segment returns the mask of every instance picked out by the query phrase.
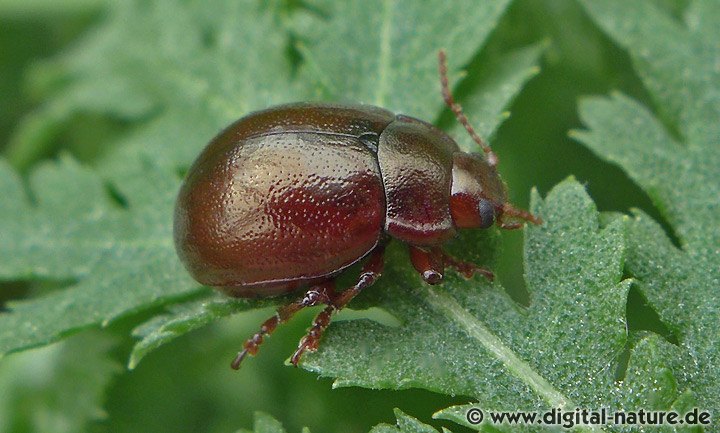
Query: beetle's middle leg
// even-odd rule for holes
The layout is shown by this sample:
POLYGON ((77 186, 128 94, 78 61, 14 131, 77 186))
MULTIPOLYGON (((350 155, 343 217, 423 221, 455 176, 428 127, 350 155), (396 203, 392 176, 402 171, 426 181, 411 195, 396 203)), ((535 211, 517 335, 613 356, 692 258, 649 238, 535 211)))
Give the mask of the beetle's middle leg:
POLYGON ((443 251, 441 247, 433 247, 425 248, 411 245, 409 248, 411 261, 416 270, 419 272, 424 281, 430 284, 438 284, 442 279, 446 267, 453 268, 467 278, 471 278, 475 273, 479 273, 491 281, 495 278, 492 271, 470 262, 460 260, 443 251))
POLYGON ((343 291, 336 294, 325 309, 316 316, 311 327, 305 337, 302 338, 297 349, 289 361, 296 367, 302 355, 305 351, 313 351, 317 350, 320 339, 324 331, 330 323, 332 314, 342 309, 356 296, 364 289, 374 284, 381 275, 384 264, 384 245, 378 245, 370 254, 370 256, 365 264, 355 285, 343 291))
POLYGON ((329 280, 311 287, 302 297, 291 303, 280 307, 273 316, 266 320, 261 326, 259 331, 245 342, 242 350, 238 354, 231 364, 232 368, 237 370, 245 357, 249 354, 254 356, 258 351, 265 337, 270 335, 276 328, 280 324, 286 322, 299 311, 304 308, 322 304, 329 304, 335 296, 335 280, 329 280))

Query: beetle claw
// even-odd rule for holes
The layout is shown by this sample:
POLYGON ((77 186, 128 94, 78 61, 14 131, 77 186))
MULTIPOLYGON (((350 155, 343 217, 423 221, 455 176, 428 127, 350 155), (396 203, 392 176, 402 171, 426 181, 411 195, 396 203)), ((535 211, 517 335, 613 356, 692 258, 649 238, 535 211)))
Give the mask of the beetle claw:
POLYGON ((302 341, 300 345, 298 348, 293 354, 290 359, 290 363, 295 367, 298 367, 299 362, 302 356, 306 349, 303 342, 302 341))
POLYGON ((245 349, 238 353, 238 354, 231 364, 231 368, 238 371, 243 360, 247 355, 249 350, 245 349))
POLYGON ((438 284, 442 281, 443 277, 443 275, 439 272, 435 270, 430 269, 423 272, 422 271, 422 276, 423 280, 429 284, 434 285, 438 284))

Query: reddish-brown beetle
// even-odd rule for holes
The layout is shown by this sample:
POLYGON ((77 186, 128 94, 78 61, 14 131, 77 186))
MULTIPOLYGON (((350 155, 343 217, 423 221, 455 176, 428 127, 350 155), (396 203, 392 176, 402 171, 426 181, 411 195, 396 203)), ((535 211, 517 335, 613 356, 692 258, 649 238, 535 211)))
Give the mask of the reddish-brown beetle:
POLYGON ((463 153, 449 136, 429 123, 372 106, 305 103, 285 105, 254 113, 240 119, 214 138, 191 167, 179 194, 175 211, 174 236, 179 257, 196 280, 236 297, 268 297, 292 291, 300 287, 310 287, 300 299, 281 308, 248 340, 231 365, 236 369, 247 354, 255 355, 264 338, 303 307, 326 304, 290 360, 296 366, 303 352, 315 350, 332 314, 347 305, 360 291, 376 282, 382 271, 384 245, 392 237, 408 244, 412 263, 426 283, 439 284, 447 266, 470 278, 476 271, 492 279, 491 271, 451 257, 441 247, 460 228, 487 228, 496 223, 504 229, 520 228, 522 219, 539 224, 539 219, 506 203, 506 188, 496 170, 497 157, 477 135, 449 91, 444 51, 439 54, 443 98, 486 155, 463 153), (366 258, 356 285, 337 293, 333 281, 341 271, 366 258))

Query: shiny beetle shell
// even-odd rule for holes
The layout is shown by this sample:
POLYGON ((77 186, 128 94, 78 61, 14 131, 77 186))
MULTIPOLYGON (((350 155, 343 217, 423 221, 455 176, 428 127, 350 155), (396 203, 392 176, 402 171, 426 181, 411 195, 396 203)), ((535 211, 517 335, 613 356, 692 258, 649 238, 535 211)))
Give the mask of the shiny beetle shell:
POLYGON ((486 154, 463 153, 448 135, 427 122, 372 106, 306 103, 284 105, 250 114, 231 125, 212 140, 191 167, 178 195, 174 223, 174 239, 180 258, 195 280, 236 297, 271 297, 303 287, 309 287, 301 298, 279 309, 246 344, 231 365, 236 369, 247 354, 255 354, 264 337, 302 308, 320 304, 328 305, 316 318, 290 361, 296 365, 304 351, 316 349, 323 330, 328 326, 332 313, 344 307, 360 291, 376 282, 382 272, 384 246, 391 237, 408 245, 412 264, 427 284, 439 284, 446 268, 453 268, 467 277, 479 272, 492 280, 493 272, 448 255, 441 246, 461 228, 487 228, 496 223, 503 228, 519 228, 522 220, 540 223, 535 217, 506 203, 506 188, 496 170, 497 158, 475 132, 448 90, 444 53, 440 52, 440 69, 444 100, 486 154), (335 276, 363 258, 365 263, 355 285, 341 292, 335 292, 335 276))
MULTIPOLYGON (((460 151, 452 138, 428 123, 371 106, 301 103, 281 106, 254 113, 241 119, 219 134, 206 148, 190 169, 178 197, 175 218, 175 240, 180 257, 197 280, 206 285, 218 287, 235 296, 274 295, 335 275, 364 257, 387 235, 414 245, 438 245, 455 234, 450 208, 453 156, 460 151)), ((504 186, 496 181, 491 192, 493 201, 501 205, 505 200, 504 186)))

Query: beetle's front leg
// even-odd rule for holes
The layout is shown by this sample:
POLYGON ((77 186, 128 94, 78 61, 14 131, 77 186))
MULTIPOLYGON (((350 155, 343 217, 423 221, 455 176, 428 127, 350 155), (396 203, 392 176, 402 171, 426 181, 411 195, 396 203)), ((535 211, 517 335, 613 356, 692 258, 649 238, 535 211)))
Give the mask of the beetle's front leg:
POLYGON ((452 267, 466 278, 471 278, 477 273, 482 275, 490 281, 494 281, 494 273, 488 269, 477 265, 471 262, 460 260, 444 252, 443 253, 446 266, 452 267))
POLYGON ((409 249, 411 261, 413 265, 425 282, 432 285, 440 283, 443 277, 445 266, 442 249, 436 247, 427 249, 410 245, 409 249))
POLYGON ((432 247, 426 248, 410 245, 410 256, 412 264, 420 274, 424 281, 430 284, 437 284, 442 280, 444 271, 447 266, 453 268, 467 278, 471 278, 476 273, 481 274, 491 281, 494 279, 494 274, 489 270, 470 262, 459 260, 445 252, 439 247, 432 247))

